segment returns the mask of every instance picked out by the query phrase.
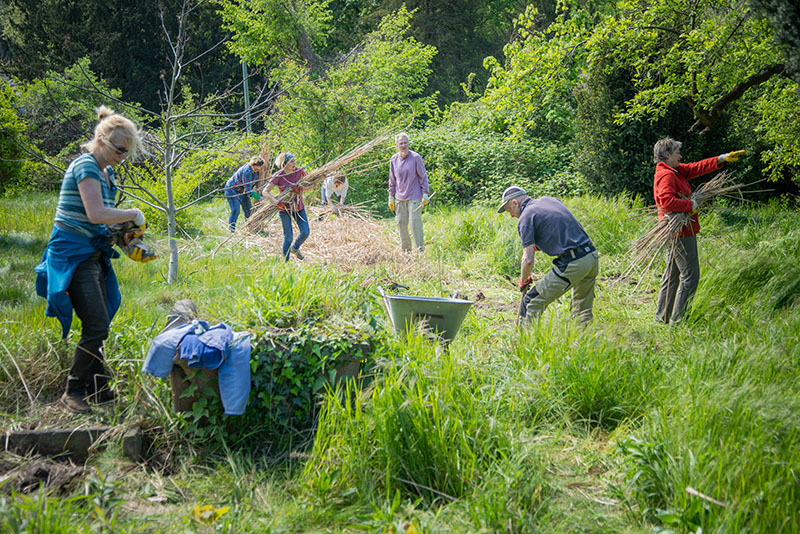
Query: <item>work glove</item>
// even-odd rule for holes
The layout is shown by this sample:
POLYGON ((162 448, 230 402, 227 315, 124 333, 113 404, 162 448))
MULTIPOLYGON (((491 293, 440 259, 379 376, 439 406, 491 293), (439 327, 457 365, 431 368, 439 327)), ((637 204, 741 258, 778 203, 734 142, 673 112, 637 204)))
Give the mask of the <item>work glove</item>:
POLYGON ((698 204, 695 200, 691 200, 692 204, 692 208, 691 215, 694 215, 698 213, 699 211, 699 206, 698 204))
POLYGON ((289 205, 288 203, 281 201, 280 200, 277 204, 278 209, 284 211, 288 211, 290 210, 289 205))
POLYGON ((262 199, 261 198, 261 197, 256 191, 252 191, 250 195, 253 199, 258 200, 262 199))
POLYGON ((156 253, 152 252, 146 244, 139 239, 134 239, 129 245, 127 249, 126 254, 130 259, 137 262, 146 263, 155 259, 159 256, 156 253))
POLYGON ((126 239, 130 242, 131 240, 141 238, 144 234, 147 227, 146 222, 141 226, 136 226, 126 235, 126 239))
POLYGON ((145 218, 141 210, 136 209, 137 213, 137 214, 133 221, 134 225, 138 227, 144 227, 145 225, 145 218))
POLYGON ((740 156, 744 155, 746 151, 744 150, 740 150, 727 153, 720 156, 720 159, 725 162, 734 162, 738 161, 740 156))
POLYGON ((303 189, 301 186, 297 185, 296 185, 292 187, 292 191, 296 194, 298 194, 298 195, 303 193, 303 189))
POLYGON ((388 201, 388 206, 390 210, 390 211, 394 212, 395 210, 395 199, 393 195, 390 195, 388 201))
POLYGON ((423 209, 429 202, 429 196, 427 193, 423 193, 422 199, 422 203, 423 209))
POLYGON ((522 294, 525 295, 528 291, 532 283, 532 279, 529 275, 526 281, 519 280, 519 289, 522 294))

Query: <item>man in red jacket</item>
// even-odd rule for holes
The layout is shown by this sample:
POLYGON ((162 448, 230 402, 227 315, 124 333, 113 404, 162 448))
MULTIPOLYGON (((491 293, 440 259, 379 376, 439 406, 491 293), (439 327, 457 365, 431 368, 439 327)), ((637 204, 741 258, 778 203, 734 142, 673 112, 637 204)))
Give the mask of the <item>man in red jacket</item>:
POLYGON ((676 323, 681 320, 697 288, 699 280, 699 262, 697 250, 696 236, 700 228, 698 217, 698 204, 691 198, 691 189, 688 180, 707 174, 718 169, 722 163, 736 161, 745 151, 736 151, 709 158, 693 163, 681 164, 681 143, 669 137, 658 140, 654 147, 654 161, 656 165, 654 181, 654 194, 659 219, 671 212, 684 212, 691 213, 690 222, 681 229, 675 245, 668 254, 657 303, 656 321, 663 323, 676 323))

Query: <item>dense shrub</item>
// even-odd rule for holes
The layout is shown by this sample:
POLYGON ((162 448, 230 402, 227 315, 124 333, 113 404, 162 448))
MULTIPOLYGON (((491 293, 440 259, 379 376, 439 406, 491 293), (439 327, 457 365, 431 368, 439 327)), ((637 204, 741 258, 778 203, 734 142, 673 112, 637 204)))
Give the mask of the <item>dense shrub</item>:
MULTIPOLYGON (((151 194, 162 202, 166 202, 166 182, 162 168, 154 160, 149 160, 139 163, 136 167, 121 172, 130 172, 138 174, 137 180, 141 186, 147 189, 151 194)), ((172 195, 176 207, 180 207, 194 198, 198 184, 190 180, 173 178, 172 183, 172 195)), ((138 201, 137 205, 144 213, 150 228, 164 231, 167 226, 167 216, 165 212, 138 201)), ((182 228, 190 228, 193 223, 187 211, 183 210, 176 213, 176 224, 182 228)), ((149 195, 139 193, 143 198, 150 199, 149 195)))
POLYGON ((28 124, 28 134, 31 142, 50 158, 56 157, 62 163, 81 151, 79 145, 91 138, 97 119, 95 109, 102 104, 107 105, 131 118, 139 125, 142 121, 132 109, 112 102, 122 96, 120 90, 109 87, 95 75, 87 58, 83 58, 62 72, 48 72, 42 78, 25 85, 21 93, 21 115, 28 124))
MULTIPOLYGON (((258 144, 258 137, 251 136, 235 139, 234 143, 230 143, 217 149, 199 150, 191 152, 182 162, 175 174, 175 181, 196 184, 196 196, 200 197, 210 194, 217 196, 222 196, 222 191, 218 191, 238 168, 249 160, 252 156, 260 154, 260 148, 258 144)), ((271 161, 267 166, 271 168, 271 161)))
POLYGON ((616 68, 610 72, 597 66, 590 73, 585 83, 580 85, 576 93, 577 102, 575 136, 573 140, 574 150, 574 164, 588 190, 605 195, 624 193, 651 195, 654 168, 653 157, 653 146, 659 138, 670 135, 684 143, 684 161, 688 162, 698 152, 697 137, 686 132, 686 126, 691 124, 692 116, 684 106, 675 106, 664 117, 651 122, 630 120, 622 124, 615 124, 614 116, 623 110, 624 105, 635 93, 630 73, 616 68))
MULTIPOLYGON (((455 133, 448 124, 438 128, 410 133, 411 149, 421 154, 425 163, 432 192, 436 193, 435 202, 450 205, 465 205, 474 202, 495 204, 505 188, 514 183, 528 189, 532 196, 549 195, 576 195, 581 193, 581 184, 570 166, 570 147, 538 139, 522 139, 511 142, 499 133, 455 133)), ((368 198, 385 200, 388 181, 388 160, 391 154, 388 150, 385 154, 387 165, 379 167, 360 178, 364 192, 355 194, 364 194, 368 198)))
POLYGON ((25 128, 25 124, 19 116, 18 110, 19 100, 14 87, 10 82, 0 81, 0 194, 19 181, 22 167, 22 151, 15 139, 25 128))
POLYGON ((338 369, 367 360, 375 350, 377 343, 373 333, 360 330, 351 326, 343 328, 322 322, 297 328, 279 329, 271 328, 255 336, 252 343, 251 362, 251 376, 252 388, 245 418, 249 423, 245 425, 250 433, 256 428, 260 428, 264 437, 284 438, 291 433, 308 429, 313 425, 317 410, 316 405, 326 387, 335 386, 338 369))

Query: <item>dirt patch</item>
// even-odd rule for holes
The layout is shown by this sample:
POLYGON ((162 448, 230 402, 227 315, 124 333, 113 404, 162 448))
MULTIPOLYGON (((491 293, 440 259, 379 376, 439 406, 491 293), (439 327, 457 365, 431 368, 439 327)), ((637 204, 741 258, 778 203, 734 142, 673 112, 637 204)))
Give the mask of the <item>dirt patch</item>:
POLYGON ((82 476, 85 470, 83 466, 77 465, 69 461, 62 461, 46 459, 39 457, 22 457, 6 455, 0 461, 0 487, 3 493, 9 494, 13 491, 21 493, 28 493, 38 490, 41 486, 45 491, 60 493, 76 479, 82 476))

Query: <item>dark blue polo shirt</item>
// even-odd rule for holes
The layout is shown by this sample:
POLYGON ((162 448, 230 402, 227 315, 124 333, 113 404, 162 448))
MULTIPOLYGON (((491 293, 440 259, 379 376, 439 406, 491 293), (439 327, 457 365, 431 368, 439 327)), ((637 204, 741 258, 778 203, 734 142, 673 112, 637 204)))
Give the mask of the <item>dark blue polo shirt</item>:
POLYGON ((534 245, 541 251, 550 256, 559 256, 575 248, 592 244, 591 240, 577 220, 560 200, 548 196, 544 196, 536 199, 528 198, 521 205, 521 212, 518 222, 518 231, 523 247, 534 245))

